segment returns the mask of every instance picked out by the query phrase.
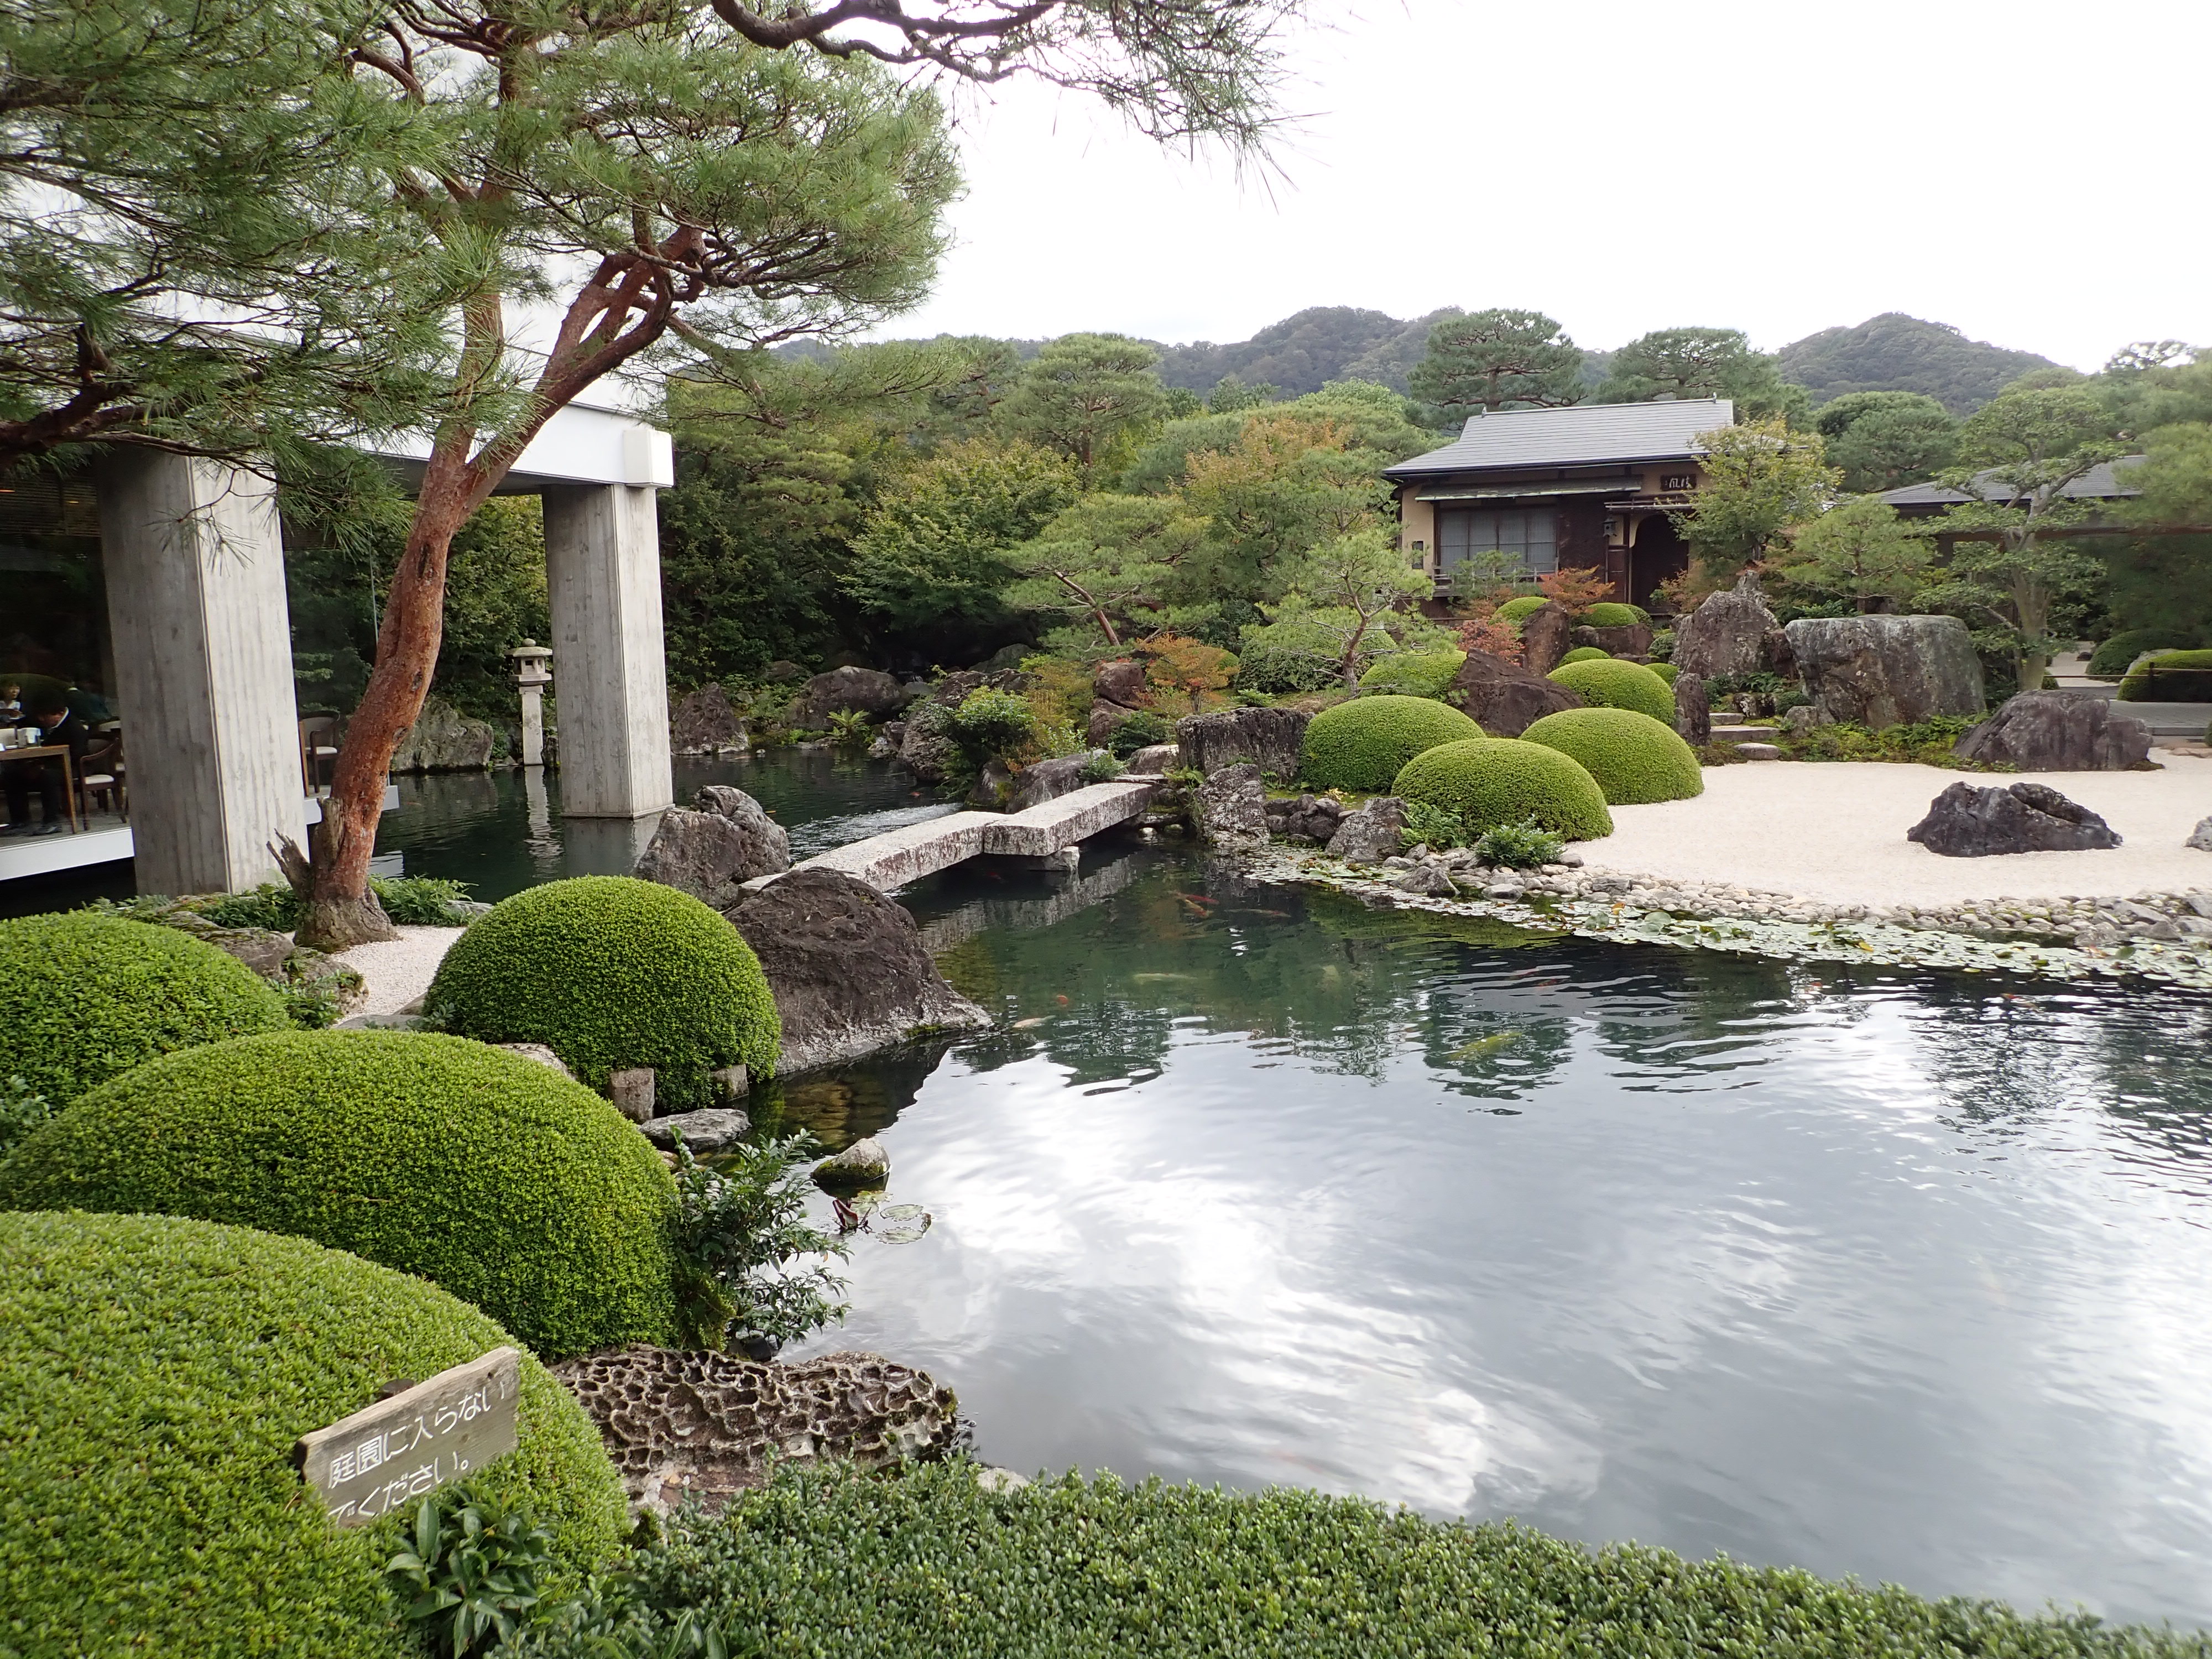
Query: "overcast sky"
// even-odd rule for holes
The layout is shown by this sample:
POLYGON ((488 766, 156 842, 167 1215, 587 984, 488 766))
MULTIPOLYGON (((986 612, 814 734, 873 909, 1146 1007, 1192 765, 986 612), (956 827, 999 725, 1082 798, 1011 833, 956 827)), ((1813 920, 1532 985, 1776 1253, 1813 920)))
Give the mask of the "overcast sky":
POLYGON ((1292 39, 1289 106, 1303 118, 1274 149, 1273 173, 1239 177, 1222 156, 1160 151, 1070 97, 1026 86, 961 111, 969 193, 952 215, 958 240, 929 303, 879 334, 983 333, 1018 338, 1100 328, 1169 341, 1235 340, 1310 305, 1356 305, 1410 318, 1445 304, 1540 307, 1592 348, 1678 324, 1741 326, 1764 349, 1892 309, 1956 325, 1970 335, 2092 370, 2130 339, 2172 337, 2212 343, 2212 216, 2206 215, 2203 68, 2212 45, 2212 8, 2197 0, 2063 5, 2043 0, 1712 0, 1675 7, 1608 0, 1311 0, 1317 24, 1292 39))

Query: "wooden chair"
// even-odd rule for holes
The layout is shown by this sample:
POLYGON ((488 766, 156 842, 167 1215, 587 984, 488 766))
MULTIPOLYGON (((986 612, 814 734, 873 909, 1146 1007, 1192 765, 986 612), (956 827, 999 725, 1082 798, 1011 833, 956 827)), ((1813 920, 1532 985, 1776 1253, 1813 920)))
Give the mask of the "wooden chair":
POLYGON ((96 799, 103 810, 115 811, 126 824, 129 820, 121 722, 107 722, 97 728, 104 740, 88 746, 76 781, 80 799, 80 817, 88 818, 96 799))
POLYGON ((323 776, 325 767, 335 763, 341 724, 337 716, 326 714, 306 717, 298 721, 303 782, 307 795, 320 796, 327 787, 323 776))

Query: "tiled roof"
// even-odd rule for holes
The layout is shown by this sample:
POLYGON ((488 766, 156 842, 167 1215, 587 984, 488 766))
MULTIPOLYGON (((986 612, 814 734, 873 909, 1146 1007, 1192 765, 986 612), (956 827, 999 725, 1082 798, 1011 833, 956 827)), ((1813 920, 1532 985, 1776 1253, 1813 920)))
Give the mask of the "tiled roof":
MULTIPOLYGON (((2100 464, 2062 489, 2061 496, 2075 499, 2115 499, 2139 495, 2140 490, 2119 481, 2115 471, 2142 465, 2144 456, 2128 456, 2109 464, 2100 464)), ((1894 507, 1958 504, 1969 501, 1968 495, 1929 482, 1883 493, 1881 499, 1894 507)), ((1985 501, 2006 500, 2005 492, 1993 483, 1984 483, 1994 476, 1990 471, 1976 475, 1978 492, 1985 501)))
POLYGON ((1398 478, 1481 469, 1546 467, 1686 458, 1702 453, 1695 441, 1696 434, 1734 424, 1734 406, 1729 399, 1706 398, 1494 412, 1468 418, 1461 438, 1449 446, 1386 469, 1385 477, 1398 478))

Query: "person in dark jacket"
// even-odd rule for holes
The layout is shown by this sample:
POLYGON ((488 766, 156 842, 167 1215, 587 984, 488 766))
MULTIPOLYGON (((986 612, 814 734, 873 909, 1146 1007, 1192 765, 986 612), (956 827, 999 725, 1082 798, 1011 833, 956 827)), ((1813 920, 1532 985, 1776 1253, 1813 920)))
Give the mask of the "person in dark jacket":
MULTIPOLYGON (((16 762, 0 766, 0 782, 3 782, 9 817, 9 833, 52 834, 60 832, 68 817, 65 780, 60 757, 48 756, 29 762, 16 762), (30 817, 30 797, 34 789, 40 796, 42 819, 34 825, 30 817)), ((49 706, 31 708, 31 722, 40 727, 42 744, 65 746, 69 750, 72 775, 80 774, 93 736, 87 723, 58 698, 49 706)))

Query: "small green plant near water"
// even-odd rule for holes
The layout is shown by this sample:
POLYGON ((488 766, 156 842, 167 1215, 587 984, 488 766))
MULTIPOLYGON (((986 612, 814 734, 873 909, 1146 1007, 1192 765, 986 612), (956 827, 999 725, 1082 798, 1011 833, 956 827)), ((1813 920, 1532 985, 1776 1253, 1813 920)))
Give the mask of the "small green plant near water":
MULTIPOLYGON (((369 884, 389 919, 397 926, 465 926, 474 915, 464 905, 469 884, 439 878, 371 878, 369 884)), ((291 932, 297 925, 298 897, 288 885, 269 882, 252 890, 223 895, 191 907, 217 927, 259 928, 277 932, 291 932)), ((114 907, 120 914, 131 915, 130 905, 114 907)), ((165 910, 172 901, 155 901, 165 910)))
POLYGON ((1487 864, 1517 869, 1533 868, 1558 861, 1565 851, 1565 842, 1559 836, 1543 828, 1533 816, 1515 824, 1496 826, 1485 832, 1475 843, 1477 854, 1487 864))
POLYGON ((862 747, 872 739, 872 729, 869 716, 862 710, 848 709, 834 711, 829 716, 830 742, 841 748, 862 747))
POLYGON ((0 1081, 0 1155, 53 1115, 54 1108, 49 1098, 20 1076, 12 1075, 0 1081))
POLYGON ((1407 849, 1423 843, 1433 848, 1456 848, 1467 845, 1467 828, 1461 816, 1450 809, 1426 802, 1408 800, 1405 807, 1405 822, 1401 832, 1401 843, 1407 849))
POLYGON ((803 1133, 741 1146, 711 1166, 699 1162, 678 1134, 675 1172, 679 1197, 673 1236, 678 1322, 684 1346, 720 1350, 734 1332, 753 1333, 784 1345, 843 1316, 848 1305, 835 1299, 846 1286, 830 1265, 830 1258, 847 1259, 848 1246, 811 1224, 805 1215, 809 1164, 818 1147, 803 1133), (793 1267, 801 1258, 812 1258, 811 1266, 793 1267))
POLYGON ((1040 738, 1040 719, 1027 700, 1016 694, 984 686, 969 694, 951 711, 945 728, 946 734, 972 764, 979 768, 991 760, 1006 761, 1016 757, 1040 738))
POLYGON ((521 1508, 505 1511, 464 1486, 448 1487, 424 1499, 415 1512, 410 1547, 392 1557, 386 1567, 386 1581, 402 1604, 401 1615, 430 1653, 444 1659, 470 1659, 519 1634, 539 1604, 540 1577, 553 1565, 552 1535, 521 1508))
POLYGON ((1113 781, 1123 775, 1127 769, 1121 762, 1109 752, 1093 756, 1079 770, 1079 775, 1085 784, 1097 784, 1113 781))
POLYGON ((1142 749, 1173 740, 1173 730, 1169 722, 1156 714, 1139 710, 1116 726, 1108 738, 1107 748, 1116 757, 1126 759, 1142 749))

